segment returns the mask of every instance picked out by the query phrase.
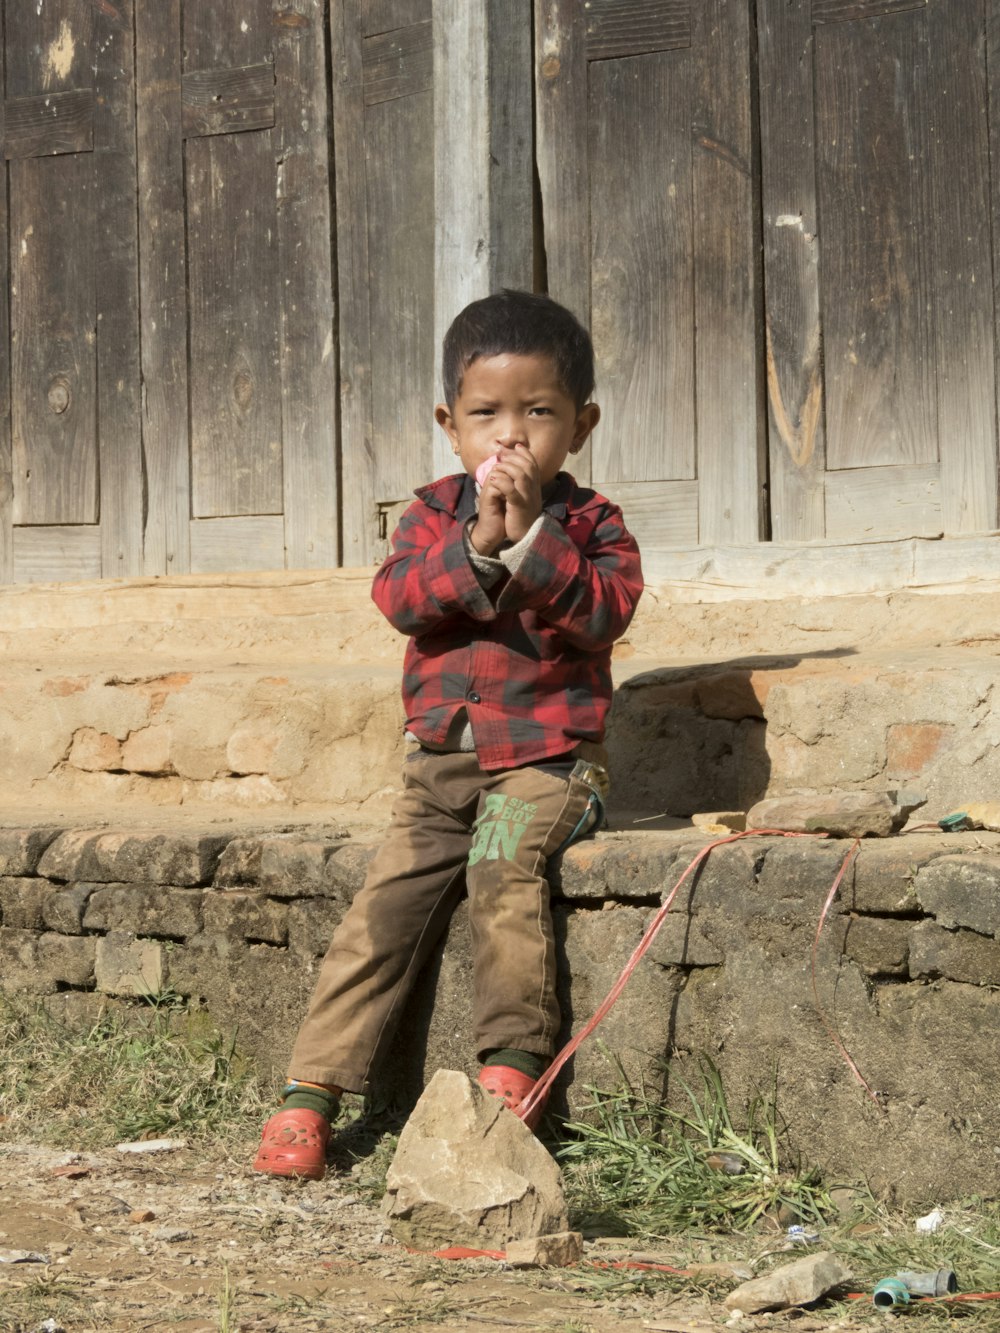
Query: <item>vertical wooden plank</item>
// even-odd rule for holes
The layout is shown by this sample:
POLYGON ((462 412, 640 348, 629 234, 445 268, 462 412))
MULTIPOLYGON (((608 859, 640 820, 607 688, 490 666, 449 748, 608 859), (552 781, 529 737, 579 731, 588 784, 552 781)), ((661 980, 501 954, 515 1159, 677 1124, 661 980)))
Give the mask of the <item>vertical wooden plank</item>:
MULTIPOLYGON (((465 0, 434 0, 434 159, 435 357, 451 319, 469 302, 502 287, 531 288, 533 271, 531 68, 531 0, 490 0, 483 6, 469 6, 465 0)), ((434 431, 434 475, 453 472, 454 456, 443 432, 434 431)), ((439 367, 434 365, 435 386, 439 367)))
POLYGON ((929 50, 933 53, 925 114, 929 119, 927 168, 931 194, 930 220, 935 240, 934 295, 938 396, 937 432, 941 471, 941 495, 944 530, 949 533, 986 531, 997 527, 997 459, 991 237, 989 194, 990 169, 984 9, 979 0, 942 0, 925 10, 929 50))
MULTIPOLYGON (((8 298, 10 269, 10 251, 8 221, 8 171, 4 163, 0 170, 0 584, 13 582, 13 484, 11 442, 11 412, 10 375, 11 353, 8 298)), ((0 61, 0 142, 5 130, 4 104, 6 99, 6 61, 0 61)), ((0 51, 6 51, 5 5, 0 4, 0 51)))
POLYGON ((433 450, 433 388, 435 381, 434 315, 434 161, 432 93, 428 90, 366 107, 366 161, 368 192, 369 299, 371 337, 372 431, 375 465, 375 503, 382 504, 404 499, 430 470, 433 450))
POLYGON ((193 517, 211 517, 282 512, 281 443, 281 386, 279 369, 278 306, 273 244, 276 228, 275 169, 270 130, 252 134, 220 136, 186 142, 186 181, 188 234, 191 462, 193 517))
POLYGON ((489 0, 487 50, 490 133, 486 151, 490 190, 490 290, 508 287, 531 289, 534 264, 532 10, 531 0, 489 0))
POLYGON ((763 517, 765 464, 762 380, 756 349, 761 341, 759 273, 759 215, 755 187, 755 155, 752 81, 755 35, 750 25, 751 8, 742 0, 702 0, 691 7, 692 45, 697 54, 694 99, 694 143, 696 361, 695 365, 698 423, 699 530, 702 543, 754 541, 764 535, 763 517))
POLYGON ((189 532, 190 496, 186 312, 187 273, 185 247, 181 78, 181 27, 180 0, 136 0, 137 150, 138 155, 143 450, 146 497, 144 544, 144 573, 153 574, 186 572, 190 565, 189 532))
POLYGON ((823 318, 827 411, 827 466, 833 468, 930 462, 937 458, 937 411, 934 375, 926 372, 935 362, 931 228, 928 122, 943 109, 928 105, 930 70, 938 57, 929 44, 926 8, 893 16, 816 27, 816 112, 823 279, 823 318))
POLYGON ((131 576, 142 572, 142 485, 137 227, 137 166, 135 152, 134 20, 132 0, 118 0, 115 7, 98 8, 96 22, 96 85, 93 163, 99 187, 97 191, 97 415, 100 450, 100 487, 102 567, 103 577, 131 576))
POLYGON ((691 123, 691 50, 682 50, 590 63, 590 136, 591 324, 600 379, 601 422, 592 446, 591 476, 595 483, 693 479, 695 475, 694 323, 693 288, 691 123))
MULTIPOLYGON (((1000 236, 1000 0, 984 0, 984 11, 986 42, 987 110, 989 129, 989 201, 993 247, 993 279, 992 283, 993 315, 992 335, 994 356, 993 367, 995 395, 994 440, 1000 433, 1000 264, 997 253, 997 240, 1000 236)), ((987 493, 993 495, 993 501, 1000 509, 1000 466, 996 476, 987 486, 987 493)))
POLYGON ((276 119, 279 141, 277 236, 281 303, 281 368, 283 468, 286 562, 292 569, 336 566, 339 554, 339 524, 336 464, 337 393, 332 264, 325 24, 323 0, 298 0, 298 4, 275 10, 276 119))
POLYGON ((585 8, 578 0, 540 0, 536 5, 536 100, 538 133, 536 150, 545 232, 548 292, 585 322, 590 320, 590 243, 588 217, 590 190, 588 154, 588 115, 585 8))
MULTIPOLYGON (((98 466, 96 432, 96 314, 94 306, 95 184, 91 154, 12 161, 9 168, 10 200, 12 392, 13 522, 25 524, 97 523, 98 516, 98 466)), ((92 86, 93 76, 89 66, 93 37, 93 10, 86 0, 69 0, 57 7, 7 6, 7 98, 92 86)))
POLYGON ((369 564, 374 556, 373 541, 376 513, 371 412, 371 368, 369 358, 369 330, 368 247, 360 9, 359 0, 344 0, 330 8, 335 154, 337 258, 341 362, 340 401, 342 480, 343 561, 347 565, 369 564))
MULTIPOLYGON (((283 502, 277 276, 274 252, 276 231, 275 130, 188 140, 185 149, 188 258, 192 512, 194 518, 281 513, 283 502)), ((186 69, 262 63, 271 52, 271 6, 263 0, 225 0, 217 5, 186 4, 182 14, 186 69)))
POLYGON ((766 382, 769 413, 769 479, 771 534, 776 541, 817 539, 825 535, 824 501, 825 441, 820 315, 819 250, 815 172, 813 40, 809 0, 758 0, 759 88, 764 269, 766 382))

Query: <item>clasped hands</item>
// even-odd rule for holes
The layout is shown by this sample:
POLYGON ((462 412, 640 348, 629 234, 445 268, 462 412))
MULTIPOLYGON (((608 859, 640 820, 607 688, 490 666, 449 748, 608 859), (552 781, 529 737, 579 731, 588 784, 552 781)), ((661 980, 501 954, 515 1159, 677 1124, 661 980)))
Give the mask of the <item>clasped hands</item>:
POLYGON ((469 540, 479 555, 494 556, 504 542, 516 543, 524 537, 540 515, 542 507, 541 479, 537 462, 525 444, 499 450, 499 457, 484 480, 480 491, 478 517, 469 532, 469 540))

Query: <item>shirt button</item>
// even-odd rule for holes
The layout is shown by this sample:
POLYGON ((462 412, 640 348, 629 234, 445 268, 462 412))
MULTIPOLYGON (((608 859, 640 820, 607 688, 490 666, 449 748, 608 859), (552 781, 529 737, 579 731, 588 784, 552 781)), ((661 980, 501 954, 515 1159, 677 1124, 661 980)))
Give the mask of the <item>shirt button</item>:
POLYGON ((467 696, 469 703, 478 704, 481 702, 481 696, 477 692, 471 691, 467 696))

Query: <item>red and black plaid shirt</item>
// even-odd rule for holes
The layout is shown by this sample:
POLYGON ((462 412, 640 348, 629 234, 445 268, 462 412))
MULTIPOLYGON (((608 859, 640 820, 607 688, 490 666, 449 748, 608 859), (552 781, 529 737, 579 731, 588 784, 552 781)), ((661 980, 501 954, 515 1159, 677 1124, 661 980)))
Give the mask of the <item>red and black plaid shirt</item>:
POLYGON ((567 753, 581 740, 601 742, 612 693, 610 665, 612 643, 627 629, 643 587, 638 549, 617 506, 560 472, 543 503, 544 520, 520 566, 487 591, 481 586, 466 551, 462 531, 476 511, 475 482, 464 474, 447 477, 417 491, 417 500, 404 514, 392 540, 393 549, 375 577, 372 596, 394 628, 409 636, 402 685, 407 730, 431 748, 442 746, 458 711, 467 710, 479 763, 488 770, 504 769, 567 753))

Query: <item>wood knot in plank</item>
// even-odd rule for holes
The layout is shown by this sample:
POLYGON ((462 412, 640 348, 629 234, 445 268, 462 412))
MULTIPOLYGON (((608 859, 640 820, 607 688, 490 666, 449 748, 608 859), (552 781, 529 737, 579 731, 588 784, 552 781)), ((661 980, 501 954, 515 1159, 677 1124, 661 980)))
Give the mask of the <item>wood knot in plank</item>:
POLYGON ((69 383, 64 376, 58 375, 51 380, 47 393, 47 401, 53 413, 58 414, 64 413, 70 405, 71 395, 69 383))

